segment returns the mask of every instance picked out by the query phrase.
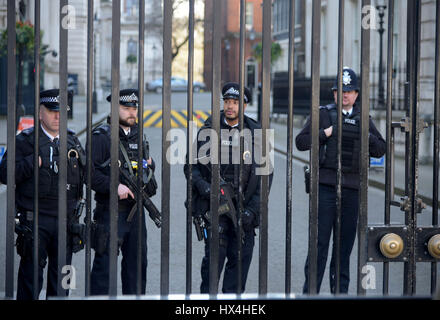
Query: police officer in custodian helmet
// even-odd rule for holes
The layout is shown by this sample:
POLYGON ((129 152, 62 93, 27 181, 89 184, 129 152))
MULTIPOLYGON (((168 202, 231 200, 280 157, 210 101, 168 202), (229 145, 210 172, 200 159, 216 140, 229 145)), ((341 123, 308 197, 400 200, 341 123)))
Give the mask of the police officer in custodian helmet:
MULTIPOLYGON (((356 74, 351 68, 344 68, 342 76, 342 96, 343 100, 342 111, 342 158, 341 230, 340 289, 340 293, 347 293, 349 285, 349 261, 356 234, 358 215, 358 193, 360 178, 359 156, 360 152, 360 108, 355 103, 359 93, 359 88, 356 74)), ((337 215, 336 208, 337 145, 337 104, 333 104, 320 107, 319 124, 319 143, 320 147, 319 174, 318 240, 318 265, 317 280, 318 285, 317 292, 319 291, 325 269, 330 238, 337 215)), ((386 143, 370 118, 369 123, 369 156, 381 158, 386 152, 386 143)), ((296 138, 296 145, 299 151, 310 150, 311 146, 310 118, 296 138)), ((335 242, 334 240, 330 268, 330 287, 332 293, 336 293, 336 261, 335 242)), ((308 270, 308 258, 305 267, 305 281, 303 289, 303 293, 309 293, 308 270)), ((334 98, 337 103, 337 77, 333 87, 334 98)))

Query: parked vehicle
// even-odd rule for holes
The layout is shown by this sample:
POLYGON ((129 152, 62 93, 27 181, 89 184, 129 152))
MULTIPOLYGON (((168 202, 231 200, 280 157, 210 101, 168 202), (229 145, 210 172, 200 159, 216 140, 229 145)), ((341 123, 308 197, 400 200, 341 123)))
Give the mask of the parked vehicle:
MULTIPOLYGON (((171 90, 174 91, 185 91, 187 90, 188 82, 186 79, 178 77, 171 77, 171 90)), ((162 91, 163 86, 163 82, 162 78, 159 78, 147 83, 146 88, 149 91, 153 91, 157 93, 161 93, 162 91)), ((198 92, 202 91, 206 89, 206 85, 202 82, 194 81, 193 84, 193 92, 198 92)))

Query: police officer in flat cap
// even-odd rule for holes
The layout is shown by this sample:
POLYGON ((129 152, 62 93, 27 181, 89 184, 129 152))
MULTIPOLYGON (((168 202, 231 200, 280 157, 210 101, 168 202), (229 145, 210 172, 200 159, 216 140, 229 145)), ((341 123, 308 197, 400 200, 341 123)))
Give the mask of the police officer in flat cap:
MULTIPOLYGON (((342 74, 342 131, 342 177, 341 212, 342 216, 341 223, 340 280, 340 293, 347 293, 349 285, 349 261, 356 235, 358 215, 358 193, 360 178, 359 156, 360 152, 360 123, 361 119, 360 107, 355 104, 359 91, 357 76, 352 69, 344 67, 342 74)), ((336 255, 334 227, 337 215, 336 208, 337 146, 337 93, 338 85, 336 77, 333 88, 335 103, 320 107, 319 128, 320 159, 319 164, 319 197, 318 220, 318 283, 317 292, 319 293, 320 287, 325 269, 331 234, 333 230, 333 247, 329 273, 330 279, 330 288, 332 293, 336 293, 336 255)), ((386 143, 370 118, 369 123, 369 156, 381 158, 386 152, 386 143)), ((296 138, 296 145, 299 151, 311 150, 310 118, 296 138)), ((308 268, 308 257, 305 266, 305 281, 303 289, 303 293, 309 293, 308 268)))
MULTIPOLYGON (((39 199, 38 227, 39 243, 39 264, 38 269, 39 285, 38 292, 42 290, 43 280, 43 272, 48 260, 47 283, 47 297, 57 295, 57 277, 58 267, 57 263, 58 243, 58 175, 60 154, 59 149, 59 115, 60 107, 69 107, 60 105, 59 88, 40 92, 39 118, 40 126, 37 131, 39 135, 39 177, 38 181, 39 199)), ((17 300, 27 300, 38 298, 33 296, 33 232, 34 210, 34 142, 35 128, 31 127, 22 131, 16 138, 16 207, 17 211, 16 226, 17 239, 16 244, 18 253, 21 257, 18 274, 17 295, 17 300)), ((79 201, 82 196, 85 168, 85 153, 78 139, 73 131, 67 130, 68 169, 66 190, 67 196, 67 233, 66 264, 71 264, 72 252, 81 250, 84 246, 83 231, 83 225, 79 225, 76 209, 79 201)), ((0 165, 0 182, 7 184, 7 154, 5 154, 0 165)))
MULTIPOLYGON (((137 294, 137 278, 138 218, 136 200, 137 194, 130 185, 129 180, 137 184, 137 177, 136 172, 138 164, 138 89, 125 89, 120 91, 119 100, 119 119, 115 119, 119 124, 119 153, 120 173, 118 190, 110 190, 110 121, 114 120, 109 118, 107 123, 96 128, 92 135, 92 143, 94 151, 92 155, 95 171, 92 181, 92 188, 95 192, 96 208, 94 212, 94 223, 92 241, 92 247, 95 251, 95 256, 91 273, 91 295, 107 295, 109 288, 109 231, 110 217, 109 198, 110 192, 117 192, 119 200, 118 205, 119 212, 118 229, 118 249, 122 254, 122 265, 121 269, 122 289, 122 294, 137 294)), ((155 163, 149 155, 149 145, 144 135, 143 146, 143 172, 144 176, 143 183, 143 190, 149 198, 156 193, 157 185, 154 176, 155 163)), ((145 217, 143 209, 141 224, 142 228, 141 251, 142 251, 141 264, 142 274, 141 293, 145 294, 146 284, 147 252, 145 217)), ((106 100, 111 103, 111 94, 106 100)))
MULTIPOLYGON (((222 87, 223 109, 220 114, 220 127, 221 131, 220 152, 217 163, 221 163, 220 170, 219 237, 219 248, 218 273, 219 279, 224 266, 224 273, 222 289, 222 293, 233 293, 244 292, 248 273, 253 253, 255 230, 259 224, 260 193, 261 175, 255 174, 258 165, 253 153, 256 147, 254 136, 255 130, 261 129, 260 124, 244 114, 243 130, 250 139, 245 139, 244 148, 240 155, 239 122, 239 103, 240 95, 238 83, 229 82, 222 87), (241 285, 238 289, 238 243, 239 227, 242 234, 241 285), (239 188, 240 157, 243 157, 242 178, 242 188, 239 188), (238 199, 238 193, 242 200, 238 199)), ((202 260, 201 269, 202 281, 200 287, 201 293, 209 293, 210 228, 211 218, 210 208, 211 182, 211 166, 213 159, 206 161, 202 158, 211 158, 209 153, 205 157, 200 155, 201 150, 206 149, 206 144, 209 140, 199 139, 212 129, 212 120, 210 116, 198 132, 196 149, 198 157, 192 167, 192 204, 194 221, 197 229, 202 230, 205 247, 205 254, 202 260)), ((244 110, 251 101, 251 92, 244 87, 244 110)), ((188 180, 188 163, 183 170, 188 180)))

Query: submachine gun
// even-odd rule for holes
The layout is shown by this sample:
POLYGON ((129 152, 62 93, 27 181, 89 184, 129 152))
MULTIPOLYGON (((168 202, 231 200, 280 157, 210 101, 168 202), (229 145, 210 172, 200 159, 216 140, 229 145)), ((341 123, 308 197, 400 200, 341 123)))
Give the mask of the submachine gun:
POLYGON ((131 221, 137 209, 137 195, 141 194, 143 207, 149 212, 150 217, 159 229, 161 226, 161 214, 149 197, 152 196, 156 193, 157 185, 152 168, 148 167, 147 159, 149 159, 149 146, 145 139, 143 141, 143 163, 141 164, 143 168, 142 186, 140 190, 137 183, 137 170, 139 164, 135 161, 130 161, 124 146, 121 142, 119 143, 121 151, 125 160, 124 166, 119 160, 119 172, 123 179, 122 183, 126 185, 131 190, 135 196, 136 204, 134 205, 127 218, 127 222, 131 221))
MULTIPOLYGON (((145 188, 139 189, 136 181, 135 176, 131 176, 122 166, 119 166, 119 171, 123 179, 122 183, 123 183, 132 191, 135 196, 136 204, 134 205, 127 218, 127 221, 130 222, 133 218, 134 215, 137 210, 137 197, 139 193, 141 194, 143 207, 149 212, 150 217, 158 228, 162 227, 161 226, 161 214, 150 198, 147 194, 145 188)), ((144 170, 144 175, 143 182, 145 186, 146 174, 144 170)))
MULTIPOLYGON (((234 205, 233 200, 233 194, 234 196, 233 188, 231 184, 221 179, 220 182, 220 195, 218 212, 218 216, 225 215, 230 218, 232 222, 235 229, 238 232, 239 225, 237 219, 237 212, 234 205)), ((207 211, 204 215, 194 217, 193 221, 195 228, 198 240, 200 241, 209 237, 207 231, 210 227, 211 223, 211 212, 207 211)))

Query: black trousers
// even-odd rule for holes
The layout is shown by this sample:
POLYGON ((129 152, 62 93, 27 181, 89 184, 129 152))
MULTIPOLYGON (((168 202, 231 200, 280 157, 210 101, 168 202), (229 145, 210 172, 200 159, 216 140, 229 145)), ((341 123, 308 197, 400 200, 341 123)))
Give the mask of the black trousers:
MULTIPOLYGON (((237 281, 238 269, 238 245, 237 234, 232 222, 227 216, 219 216, 219 246, 218 269, 218 277, 220 278, 226 258, 227 260, 224 272, 222 291, 224 293, 237 293, 237 289, 238 285, 237 281)), ((244 241, 242 244, 242 261, 241 265, 242 271, 241 278, 242 285, 241 292, 244 292, 248 273, 252 257, 254 244, 254 229, 244 232, 244 241)), ((209 293, 209 260, 210 252, 209 235, 207 241, 205 238, 205 254, 202 260, 201 269, 201 274, 202 280, 200 288, 200 293, 209 293)))
MULTIPOLYGON (((57 217, 40 214, 38 219, 39 252, 38 281, 39 285, 38 292, 40 294, 43 283, 43 272, 48 259, 47 282, 47 287, 46 298, 57 295, 58 251, 58 221, 57 217)), ((33 300, 33 276, 34 272, 33 253, 28 253, 25 257, 21 257, 18 271, 17 292, 17 300, 33 300)), ((66 252, 66 265, 70 265, 72 260, 72 252, 69 245, 67 245, 66 252)), ((24 221, 25 217, 19 223, 26 223, 32 229, 32 221, 24 221)), ((68 290, 63 290, 65 295, 68 296, 68 290)))
MULTIPOLYGON (((126 220, 130 210, 119 211, 118 220, 118 240, 120 244, 120 251, 122 254, 121 268, 122 294, 137 294, 137 262, 138 256, 137 252, 138 244, 138 218, 136 212, 131 222, 127 222, 126 220)), ((101 253, 95 253, 91 274, 91 285, 90 289, 91 295, 108 295, 109 289, 109 235, 105 252, 101 253)), ((146 286, 147 252, 146 235, 145 214, 143 214, 141 223, 142 229, 141 249, 142 253, 141 262, 141 294, 145 294, 146 286)), ((109 232, 110 226, 110 213, 108 207, 97 204, 94 214, 94 218, 98 224, 103 224, 106 231, 109 232)))
MULTIPOLYGON (((348 293, 350 277, 349 265, 351 252, 354 244, 357 229, 358 211, 358 190, 345 188, 342 188, 341 199, 341 230, 340 273, 340 293, 348 293)), ((317 292, 319 293, 326 265, 330 239, 331 234, 335 227, 337 213, 336 210, 336 187, 320 184, 319 189, 318 224, 318 237, 317 282, 317 292)), ((330 288, 332 293, 336 293, 336 247, 335 231, 333 234, 333 243, 332 256, 330 264, 330 288)), ((305 264, 305 281, 303 289, 303 293, 309 293, 308 271, 309 259, 308 257, 305 264)))

